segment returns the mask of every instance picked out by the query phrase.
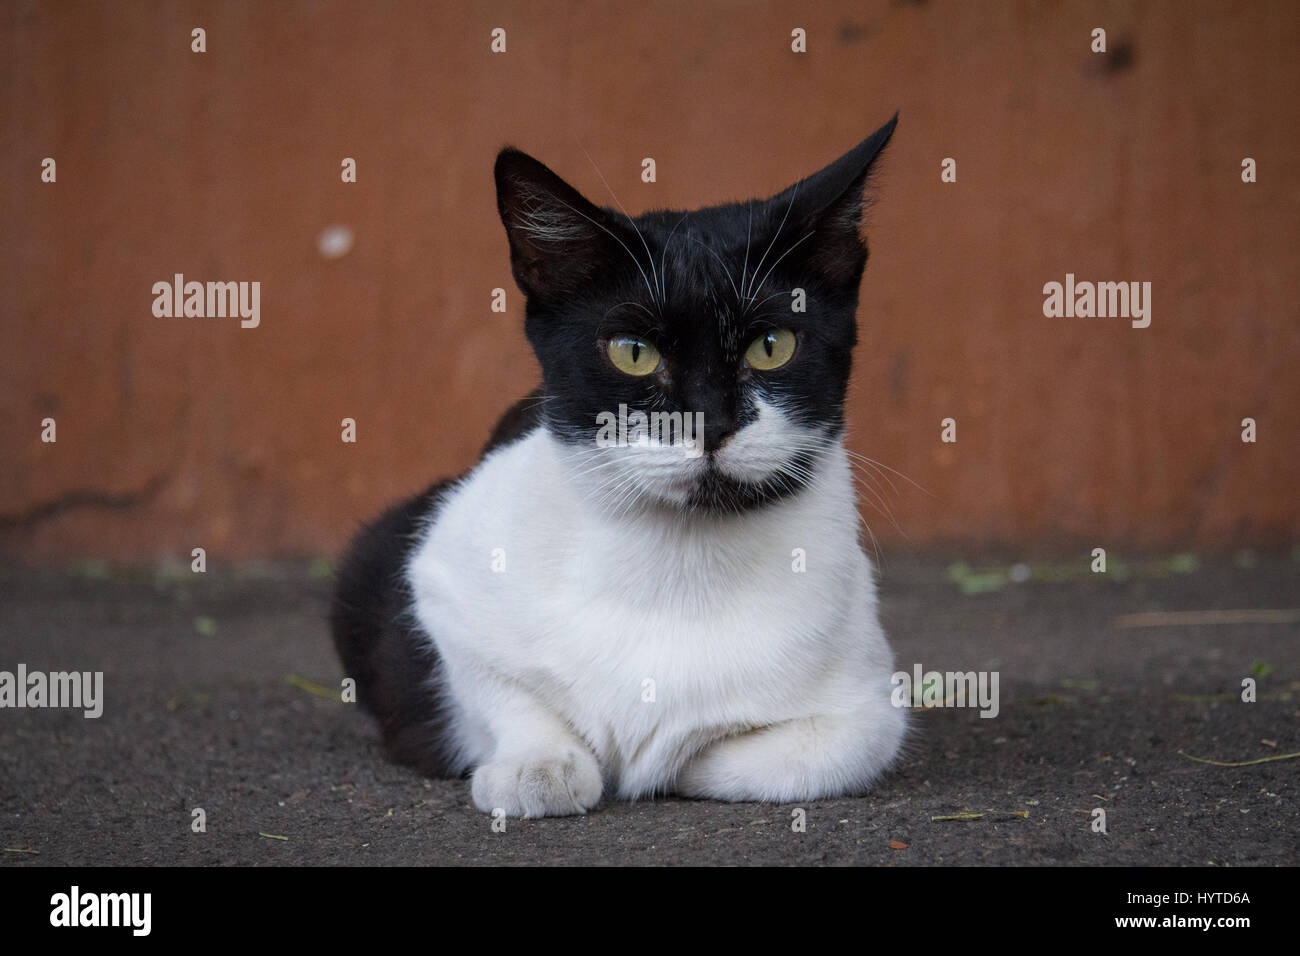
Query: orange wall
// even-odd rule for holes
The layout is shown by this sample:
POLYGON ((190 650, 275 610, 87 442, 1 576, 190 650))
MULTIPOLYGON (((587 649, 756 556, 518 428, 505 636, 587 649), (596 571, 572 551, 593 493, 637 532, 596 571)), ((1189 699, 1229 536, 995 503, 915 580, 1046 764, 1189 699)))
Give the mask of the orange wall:
POLYGON ((832 159, 900 109, 874 213, 851 408, 851 446, 914 479, 883 490, 903 535, 875 510, 864 511, 881 542, 904 548, 957 541, 1053 551, 1084 544, 1151 548, 1289 544, 1300 537, 1300 320, 1297 251, 1300 246, 1300 7, 1293 3, 689 3, 6 3, 1 5, 3 230, 0 234, 0 554, 43 562, 81 555, 144 559, 201 546, 227 557, 331 552, 381 504, 470 465, 496 416, 536 381, 493 196, 492 158, 507 141, 537 155, 597 201, 610 202, 589 155, 628 210, 693 206, 774 192, 832 159), (179 272, 192 279, 261 281, 261 327, 241 330, 236 319, 155 319, 151 286, 179 272), (1071 272, 1088 279, 1152 282, 1152 326, 1135 330, 1123 319, 1044 318, 1042 286, 1071 272), (317 251, 317 235, 335 223, 354 231, 352 251, 331 261, 317 251), (1111 53, 1089 52, 1092 27, 1107 27, 1111 53), (509 313, 490 312, 490 289, 509 288, 509 313), (359 182, 340 183, 340 159, 357 158, 359 182), (508 53, 489 52, 489 31, 507 28, 508 53), (940 183, 941 158, 957 158, 958 183, 940 183), (808 54, 789 51, 792 27, 808 30, 808 54), (344 416, 358 420, 358 444, 339 441, 344 416), (942 418, 958 420, 957 444, 939 442, 942 418), (1239 422, 1256 418, 1260 441, 1243 445, 1239 422), (640 182, 642 157, 657 159, 658 183, 640 182), (1257 159, 1259 182, 1241 183, 1242 157, 1257 159), (206 28, 208 52, 190 53, 192 27, 206 28), (39 182, 44 156, 57 159, 57 183, 39 182), (57 419, 57 444, 40 442, 43 417, 57 419))

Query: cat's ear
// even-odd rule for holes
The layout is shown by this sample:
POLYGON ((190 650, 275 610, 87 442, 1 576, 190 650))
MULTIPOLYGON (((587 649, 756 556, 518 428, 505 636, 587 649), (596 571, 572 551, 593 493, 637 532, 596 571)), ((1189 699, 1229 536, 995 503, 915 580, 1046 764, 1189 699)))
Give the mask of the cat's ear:
POLYGON ((860 279, 867 257, 866 241, 863 232, 863 215, 867 200, 866 191, 875 162, 893 134, 898 118, 897 113, 891 120, 836 161, 770 200, 779 215, 782 203, 794 208, 793 222, 801 222, 803 234, 811 233, 800 259, 832 282, 856 285, 860 279))
POLYGON ((495 166, 498 207, 509 240, 512 270, 519 287, 528 295, 546 298, 573 291, 606 263, 613 230, 604 213, 538 160, 511 147, 499 153, 495 166))

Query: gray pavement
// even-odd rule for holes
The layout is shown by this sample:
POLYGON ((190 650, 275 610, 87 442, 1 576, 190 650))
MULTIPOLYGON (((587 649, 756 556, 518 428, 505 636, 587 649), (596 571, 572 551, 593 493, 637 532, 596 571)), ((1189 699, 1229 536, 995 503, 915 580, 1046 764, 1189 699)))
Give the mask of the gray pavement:
POLYGON ((89 562, 61 571, 0 570, 0 670, 103 670, 105 711, 96 721, 62 710, 0 709, 0 866, 156 864, 215 865, 641 864, 1118 865, 1275 865, 1300 863, 1299 758, 1222 767, 1188 758, 1241 763, 1300 752, 1300 623, 1284 614, 1272 622, 1173 618, 1171 612, 1300 608, 1300 561, 1283 554, 1214 559, 1149 557, 1094 576, 1085 565, 1031 564, 1029 581, 1015 583, 1004 562, 888 556, 882 575, 883 616, 901 668, 998 671, 1001 712, 987 720, 972 709, 938 709, 916 714, 908 755, 867 797, 804 802, 806 833, 792 830, 795 806, 675 800, 602 804, 586 817, 509 822, 502 833, 470 805, 466 781, 426 781, 382 761, 373 725, 354 707, 327 696, 341 676, 324 626, 329 582, 321 562, 189 571, 124 570, 89 562), (1255 677, 1258 701, 1240 701, 1241 680, 1255 677), (1106 835, 1092 831, 1095 808, 1106 810, 1106 835), (193 832, 194 808, 203 809, 207 832, 193 832))

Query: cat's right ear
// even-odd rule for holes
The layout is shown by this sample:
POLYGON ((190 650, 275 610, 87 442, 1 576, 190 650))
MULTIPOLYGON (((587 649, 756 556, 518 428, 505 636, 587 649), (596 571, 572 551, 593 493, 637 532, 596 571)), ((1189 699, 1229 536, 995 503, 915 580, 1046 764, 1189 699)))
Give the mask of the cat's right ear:
POLYGON ((495 166, 498 208, 509 239, 512 270, 519 287, 529 297, 552 298, 574 291, 606 264, 614 232, 604 213, 539 161, 509 146, 498 155, 495 166))

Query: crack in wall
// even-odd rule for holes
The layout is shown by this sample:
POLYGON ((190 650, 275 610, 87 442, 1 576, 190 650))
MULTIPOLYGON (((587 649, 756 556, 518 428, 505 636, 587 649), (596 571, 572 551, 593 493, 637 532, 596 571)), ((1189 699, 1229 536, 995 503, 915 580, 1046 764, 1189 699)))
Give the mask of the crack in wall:
POLYGON ((150 477, 139 489, 117 493, 95 489, 72 489, 49 501, 39 503, 16 512, 0 513, 0 530, 8 531, 25 529, 58 517, 67 512, 83 508, 95 508, 114 511, 126 511, 147 504, 158 495, 171 478, 169 472, 162 472, 150 477))

